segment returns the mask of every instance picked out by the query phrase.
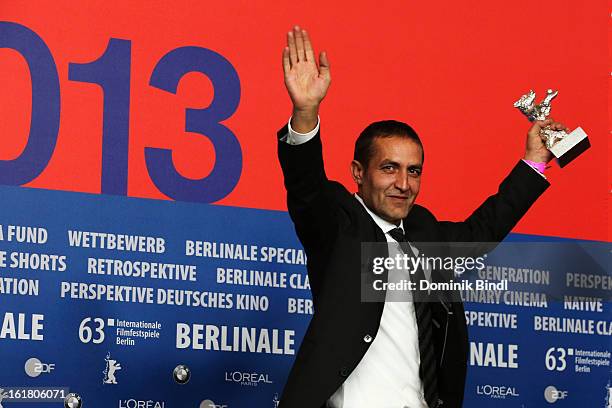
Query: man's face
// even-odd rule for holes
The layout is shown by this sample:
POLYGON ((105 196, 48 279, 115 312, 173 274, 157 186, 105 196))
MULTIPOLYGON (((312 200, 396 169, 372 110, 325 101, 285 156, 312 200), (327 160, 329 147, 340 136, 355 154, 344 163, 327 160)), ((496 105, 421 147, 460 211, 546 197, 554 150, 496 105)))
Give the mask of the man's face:
POLYGON ((353 161, 351 167, 354 179, 358 185, 358 192, 368 208, 382 218, 392 223, 399 224, 400 220, 406 217, 412 206, 420 189, 420 183, 423 161, 422 148, 414 141, 405 137, 391 136, 389 137, 378 137, 373 140, 374 153, 370 160, 366 170, 359 162, 353 161))

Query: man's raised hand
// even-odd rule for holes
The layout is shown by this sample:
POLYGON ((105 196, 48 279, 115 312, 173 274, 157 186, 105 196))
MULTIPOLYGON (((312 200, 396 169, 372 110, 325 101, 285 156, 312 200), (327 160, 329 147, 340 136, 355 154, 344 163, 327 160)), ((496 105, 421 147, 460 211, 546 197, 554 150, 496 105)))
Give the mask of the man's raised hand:
POLYGON ((329 62, 324 51, 319 54, 319 64, 317 65, 311 43, 307 32, 296 25, 291 32, 287 32, 287 45, 283 51, 283 59, 284 81, 293 105, 293 114, 291 124, 294 130, 301 133, 307 133, 316 126, 319 106, 326 94, 331 81, 329 62))
POLYGON ((553 130, 558 131, 568 131, 567 127, 561 123, 554 121, 551 117, 543 121, 539 120, 534 121, 533 124, 529 130, 527 135, 526 148, 524 159, 536 162, 547 163, 552 159, 553 154, 547 149, 540 131, 548 126, 553 130))

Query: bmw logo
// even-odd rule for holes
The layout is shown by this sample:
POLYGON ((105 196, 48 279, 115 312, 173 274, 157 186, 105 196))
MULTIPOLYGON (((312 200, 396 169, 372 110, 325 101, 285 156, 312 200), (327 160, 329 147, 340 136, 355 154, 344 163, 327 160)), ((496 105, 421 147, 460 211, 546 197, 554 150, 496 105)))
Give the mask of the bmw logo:
POLYGON ((81 398, 78 394, 74 393, 69 393, 71 394, 68 394, 64 401, 64 407, 67 408, 81 408, 82 404, 82 402, 81 398))
POLYGON ((174 380, 179 384, 185 384, 189 382, 191 376, 191 372, 189 368, 187 366, 183 365, 179 365, 174 369, 173 374, 174 380))

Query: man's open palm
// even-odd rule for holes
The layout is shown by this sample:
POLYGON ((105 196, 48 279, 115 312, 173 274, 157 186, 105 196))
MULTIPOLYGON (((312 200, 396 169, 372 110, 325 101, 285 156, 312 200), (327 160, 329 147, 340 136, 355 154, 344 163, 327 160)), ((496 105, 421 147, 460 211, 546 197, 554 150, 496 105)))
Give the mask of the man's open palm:
POLYGON ((317 108, 326 94, 331 81, 329 62, 324 51, 320 53, 319 60, 319 67, 317 65, 310 40, 306 31, 296 26, 292 31, 287 34, 287 46, 283 51, 283 62, 284 78, 286 86, 295 109, 302 110, 317 108))

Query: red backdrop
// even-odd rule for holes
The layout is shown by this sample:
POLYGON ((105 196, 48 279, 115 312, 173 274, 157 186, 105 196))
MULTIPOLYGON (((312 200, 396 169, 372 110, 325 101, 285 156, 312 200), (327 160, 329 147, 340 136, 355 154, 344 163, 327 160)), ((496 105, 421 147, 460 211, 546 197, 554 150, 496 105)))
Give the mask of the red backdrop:
MULTIPOLYGON (((606 1, 596 0, 580 3, 569 0, 490 2, 343 1, 281 2, 142 1, 132 2, 50 0, 0 2, 0 20, 19 23, 33 30, 45 41, 55 58, 61 86, 61 124, 55 152, 47 168, 28 187, 99 193, 103 94, 97 85, 68 81, 68 62, 87 63, 102 56, 110 38, 132 40, 129 173, 128 195, 159 199, 167 198, 151 183, 144 162, 144 146, 170 148, 178 171, 186 177, 199 178, 207 175, 214 165, 214 149, 208 139, 184 131, 184 108, 208 106, 214 93, 210 81, 201 74, 189 74, 182 79, 176 96, 147 85, 156 62, 171 49, 188 45, 210 48, 231 61, 241 80, 240 108, 225 123, 240 140, 244 159, 241 179, 234 190, 217 204, 222 205, 285 210, 285 196, 276 155, 275 131, 288 119, 291 107, 282 81, 281 56, 286 31, 296 22, 309 30, 316 49, 326 49, 332 62, 332 85, 321 114, 327 174, 351 187, 348 168, 356 135, 371 121, 392 117, 412 124, 424 141, 427 158, 419 201, 442 219, 462 219, 491 192, 522 154, 528 122, 511 104, 532 87, 541 98, 548 86, 559 90, 552 115, 572 128, 580 126, 588 132, 593 147, 565 169, 552 168, 546 173, 553 185, 519 224, 514 232, 609 241, 608 202, 611 190, 609 166, 609 74, 606 29, 610 16, 606 1)), ((0 117, 0 160, 16 159, 25 145, 29 128, 31 96, 29 73, 24 59, 15 51, 0 48, 0 117)))

